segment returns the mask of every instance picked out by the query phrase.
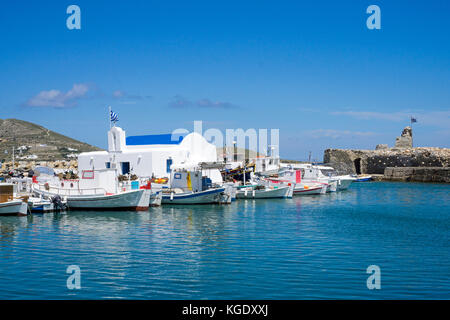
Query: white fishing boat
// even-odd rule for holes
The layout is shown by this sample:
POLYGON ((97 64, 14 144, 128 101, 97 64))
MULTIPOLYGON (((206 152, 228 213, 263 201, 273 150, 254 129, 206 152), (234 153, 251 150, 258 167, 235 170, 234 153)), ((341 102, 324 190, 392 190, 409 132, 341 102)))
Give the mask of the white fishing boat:
POLYGON ((151 190, 147 189, 126 190, 126 188, 119 188, 116 172, 114 169, 103 169, 99 170, 88 170, 82 171, 81 179, 77 180, 73 180, 67 183, 47 180, 47 183, 33 183, 32 190, 37 195, 46 198, 50 198, 57 195, 66 201, 69 209, 98 210, 121 210, 144 211, 149 209, 151 190))
POLYGON ((13 215, 26 216, 28 211, 28 207, 27 203, 20 199, 17 199, 13 200, 4 202, 0 202, 0 216, 8 216, 13 215))
POLYGON ((316 179, 321 182, 325 182, 331 184, 330 188, 329 188, 331 192, 336 191, 341 191, 346 190, 350 187, 351 183, 357 179, 349 175, 337 175, 335 169, 331 167, 327 166, 317 165, 310 165, 311 167, 305 171, 312 172, 316 179))
POLYGON ((258 199, 281 198, 287 198, 292 197, 292 190, 293 190, 292 186, 282 186, 278 187, 258 186, 256 187, 252 185, 250 186, 243 186, 238 189, 236 196, 237 199, 258 199))
POLYGON ((354 181, 357 179, 348 175, 344 175, 346 176, 335 176, 334 179, 336 179, 337 183, 337 191, 347 190, 354 181))
POLYGON ((312 195, 323 194, 327 192, 327 188, 329 187, 328 183, 321 182, 312 180, 304 180, 304 174, 301 169, 291 170, 285 168, 279 171, 279 176, 283 178, 269 178, 265 179, 273 183, 289 183, 294 184, 293 193, 294 196, 305 195, 312 195))
POLYGON ((53 212, 55 211, 55 207, 53 203, 48 200, 45 200, 40 198, 34 197, 30 197, 28 200, 28 206, 31 213, 46 213, 53 212))
POLYGON ((313 195, 322 194, 326 193, 328 184, 296 184, 296 185, 293 192, 294 196, 303 195, 313 195))
POLYGON ((289 165, 288 170, 280 171, 280 177, 290 181, 295 181, 296 185, 304 184, 309 186, 321 184, 326 185, 326 192, 334 192, 348 189, 352 182, 356 179, 348 175, 342 176, 335 175, 335 171, 332 167, 307 164, 297 164, 295 165, 289 165))
POLYGON ((14 188, 18 186, 8 183, 0 183, 0 216, 13 215, 27 215, 28 211, 28 205, 27 207, 26 196, 22 199, 17 198, 17 196, 14 192, 14 188))
POLYGON ((150 194, 149 191, 144 189, 140 189, 138 190, 127 191, 116 194, 92 195, 77 195, 67 197, 67 204, 70 209, 97 210, 130 211, 144 211, 149 209, 150 194))
POLYGON ((28 206, 29 212, 34 213, 41 214, 39 213, 60 212, 64 211, 68 208, 67 207, 66 203, 59 198, 61 197, 54 197, 51 199, 44 199, 41 197, 29 197, 28 200, 28 206))
POLYGON ((169 182, 169 186, 162 189, 162 204, 213 204, 211 203, 226 204, 231 203, 232 192, 232 188, 226 186, 222 186, 212 183, 211 179, 206 175, 203 175, 203 171, 212 169, 216 170, 220 164, 205 163, 193 164, 181 163, 183 164, 172 165, 169 182))
POLYGON ((121 192, 117 193, 108 193, 104 190, 100 189, 79 189, 74 192, 66 193, 67 190, 51 187, 50 187, 48 191, 45 185, 33 185, 33 189, 34 193, 44 197, 52 197, 57 195, 62 196, 67 203, 68 208, 72 210, 76 209, 91 210, 108 210, 118 211, 122 210, 127 211, 143 211, 148 210, 150 201, 150 191, 145 189, 141 189, 121 192))
POLYGON ((281 198, 292 198, 293 195, 294 185, 288 181, 284 181, 280 180, 275 181, 268 179, 262 178, 259 172, 258 176, 254 176, 247 185, 245 175, 244 176, 243 186, 237 187, 236 198, 239 199, 258 199, 281 198))
POLYGON ((196 191, 198 192, 188 191, 186 192, 179 188, 163 190, 162 197, 162 204, 207 204, 220 203, 223 199, 223 193, 225 192, 225 188, 223 187, 221 188, 213 188, 203 191, 196 191))

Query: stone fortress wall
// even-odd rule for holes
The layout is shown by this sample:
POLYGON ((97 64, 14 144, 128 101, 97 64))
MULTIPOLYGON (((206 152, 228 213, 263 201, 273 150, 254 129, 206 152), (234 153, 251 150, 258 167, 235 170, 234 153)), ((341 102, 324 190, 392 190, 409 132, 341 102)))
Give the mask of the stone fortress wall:
POLYGON ((421 181, 450 182, 450 169, 450 149, 446 148, 424 147, 413 147, 412 132, 411 127, 407 126, 403 131, 401 136, 397 137, 393 148, 389 148, 386 144, 381 144, 376 146, 375 150, 361 150, 327 149, 324 153, 324 162, 334 167, 342 174, 380 174, 385 175, 385 179, 408 181, 421 181), (406 168, 416 168, 412 169, 406 170, 406 168))

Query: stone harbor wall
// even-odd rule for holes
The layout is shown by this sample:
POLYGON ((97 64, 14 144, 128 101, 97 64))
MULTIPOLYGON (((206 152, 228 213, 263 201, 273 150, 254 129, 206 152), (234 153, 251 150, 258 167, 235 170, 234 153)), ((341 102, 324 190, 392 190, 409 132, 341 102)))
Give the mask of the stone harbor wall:
POLYGON ((326 149, 324 155, 324 162, 329 164, 334 167, 343 174, 384 174, 385 168, 390 167, 446 167, 450 166, 450 149, 436 148, 421 148, 399 149, 358 150, 326 149))
POLYGON ((400 181, 430 182, 437 182, 450 183, 450 167, 389 167, 385 169, 384 174, 383 180, 400 181))
MULTIPOLYGON (((403 131, 401 136, 396 139, 395 146, 391 148, 384 144, 380 144, 376 146, 375 150, 358 150, 328 149, 324 151, 324 162, 336 168, 342 174, 385 174, 385 168, 430 167, 436 168, 450 167, 450 149, 446 148, 424 147, 412 148, 412 131, 410 127, 406 127, 403 131)), ((428 173, 425 176, 430 177, 428 173)))

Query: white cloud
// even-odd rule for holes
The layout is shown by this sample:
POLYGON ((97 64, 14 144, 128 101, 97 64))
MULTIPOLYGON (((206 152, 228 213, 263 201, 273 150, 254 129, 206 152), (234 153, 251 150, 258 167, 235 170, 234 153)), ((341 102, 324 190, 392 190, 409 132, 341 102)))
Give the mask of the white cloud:
POLYGON ((231 103, 227 102, 217 101, 213 101, 207 98, 201 99, 195 102, 195 103, 192 101, 180 95, 175 95, 173 101, 169 102, 169 107, 178 108, 197 107, 201 108, 218 109, 223 109, 236 108, 237 106, 231 103))
POLYGON ((198 101, 197 102, 197 106, 201 107, 210 108, 225 108, 223 109, 233 108, 236 106, 232 104, 227 102, 216 101, 212 101, 209 99, 205 98, 198 101))
POLYGON ((148 95, 130 94, 122 90, 115 90, 114 92, 113 90, 112 96, 114 99, 121 100, 127 100, 129 101, 121 102, 123 104, 135 104, 137 99, 138 100, 147 99, 151 99, 152 97, 148 95))
POLYGON ((169 103, 169 107, 176 108, 184 108, 192 106, 193 103, 191 101, 180 95, 175 95, 173 98, 173 99, 174 100, 169 103))
POLYGON ((70 90, 66 92, 62 92, 58 90, 54 89, 46 91, 41 91, 35 96, 28 100, 25 104, 26 106, 35 107, 47 107, 62 108, 74 106, 76 105, 76 100, 85 97, 90 88, 85 84, 74 84, 70 90))
POLYGON ((124 92, 120 90, 115 90, 112 94, 114 98, 121 98, 125 96, 126 95, 125 92, 124 92))

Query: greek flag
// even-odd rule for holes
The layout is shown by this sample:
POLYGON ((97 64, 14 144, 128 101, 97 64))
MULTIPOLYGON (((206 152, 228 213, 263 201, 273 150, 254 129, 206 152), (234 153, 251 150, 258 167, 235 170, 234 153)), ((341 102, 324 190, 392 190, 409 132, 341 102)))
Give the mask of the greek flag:
POLYGON ((417 121, 418 120, 414 117, 411 117, 411 123, 416 123, 417 121))
POLYGON ((116 122, 118 121, 118 117, 117 113, 116 113, 112 111, 110 111, 110 121, 115 123, 116 122))

